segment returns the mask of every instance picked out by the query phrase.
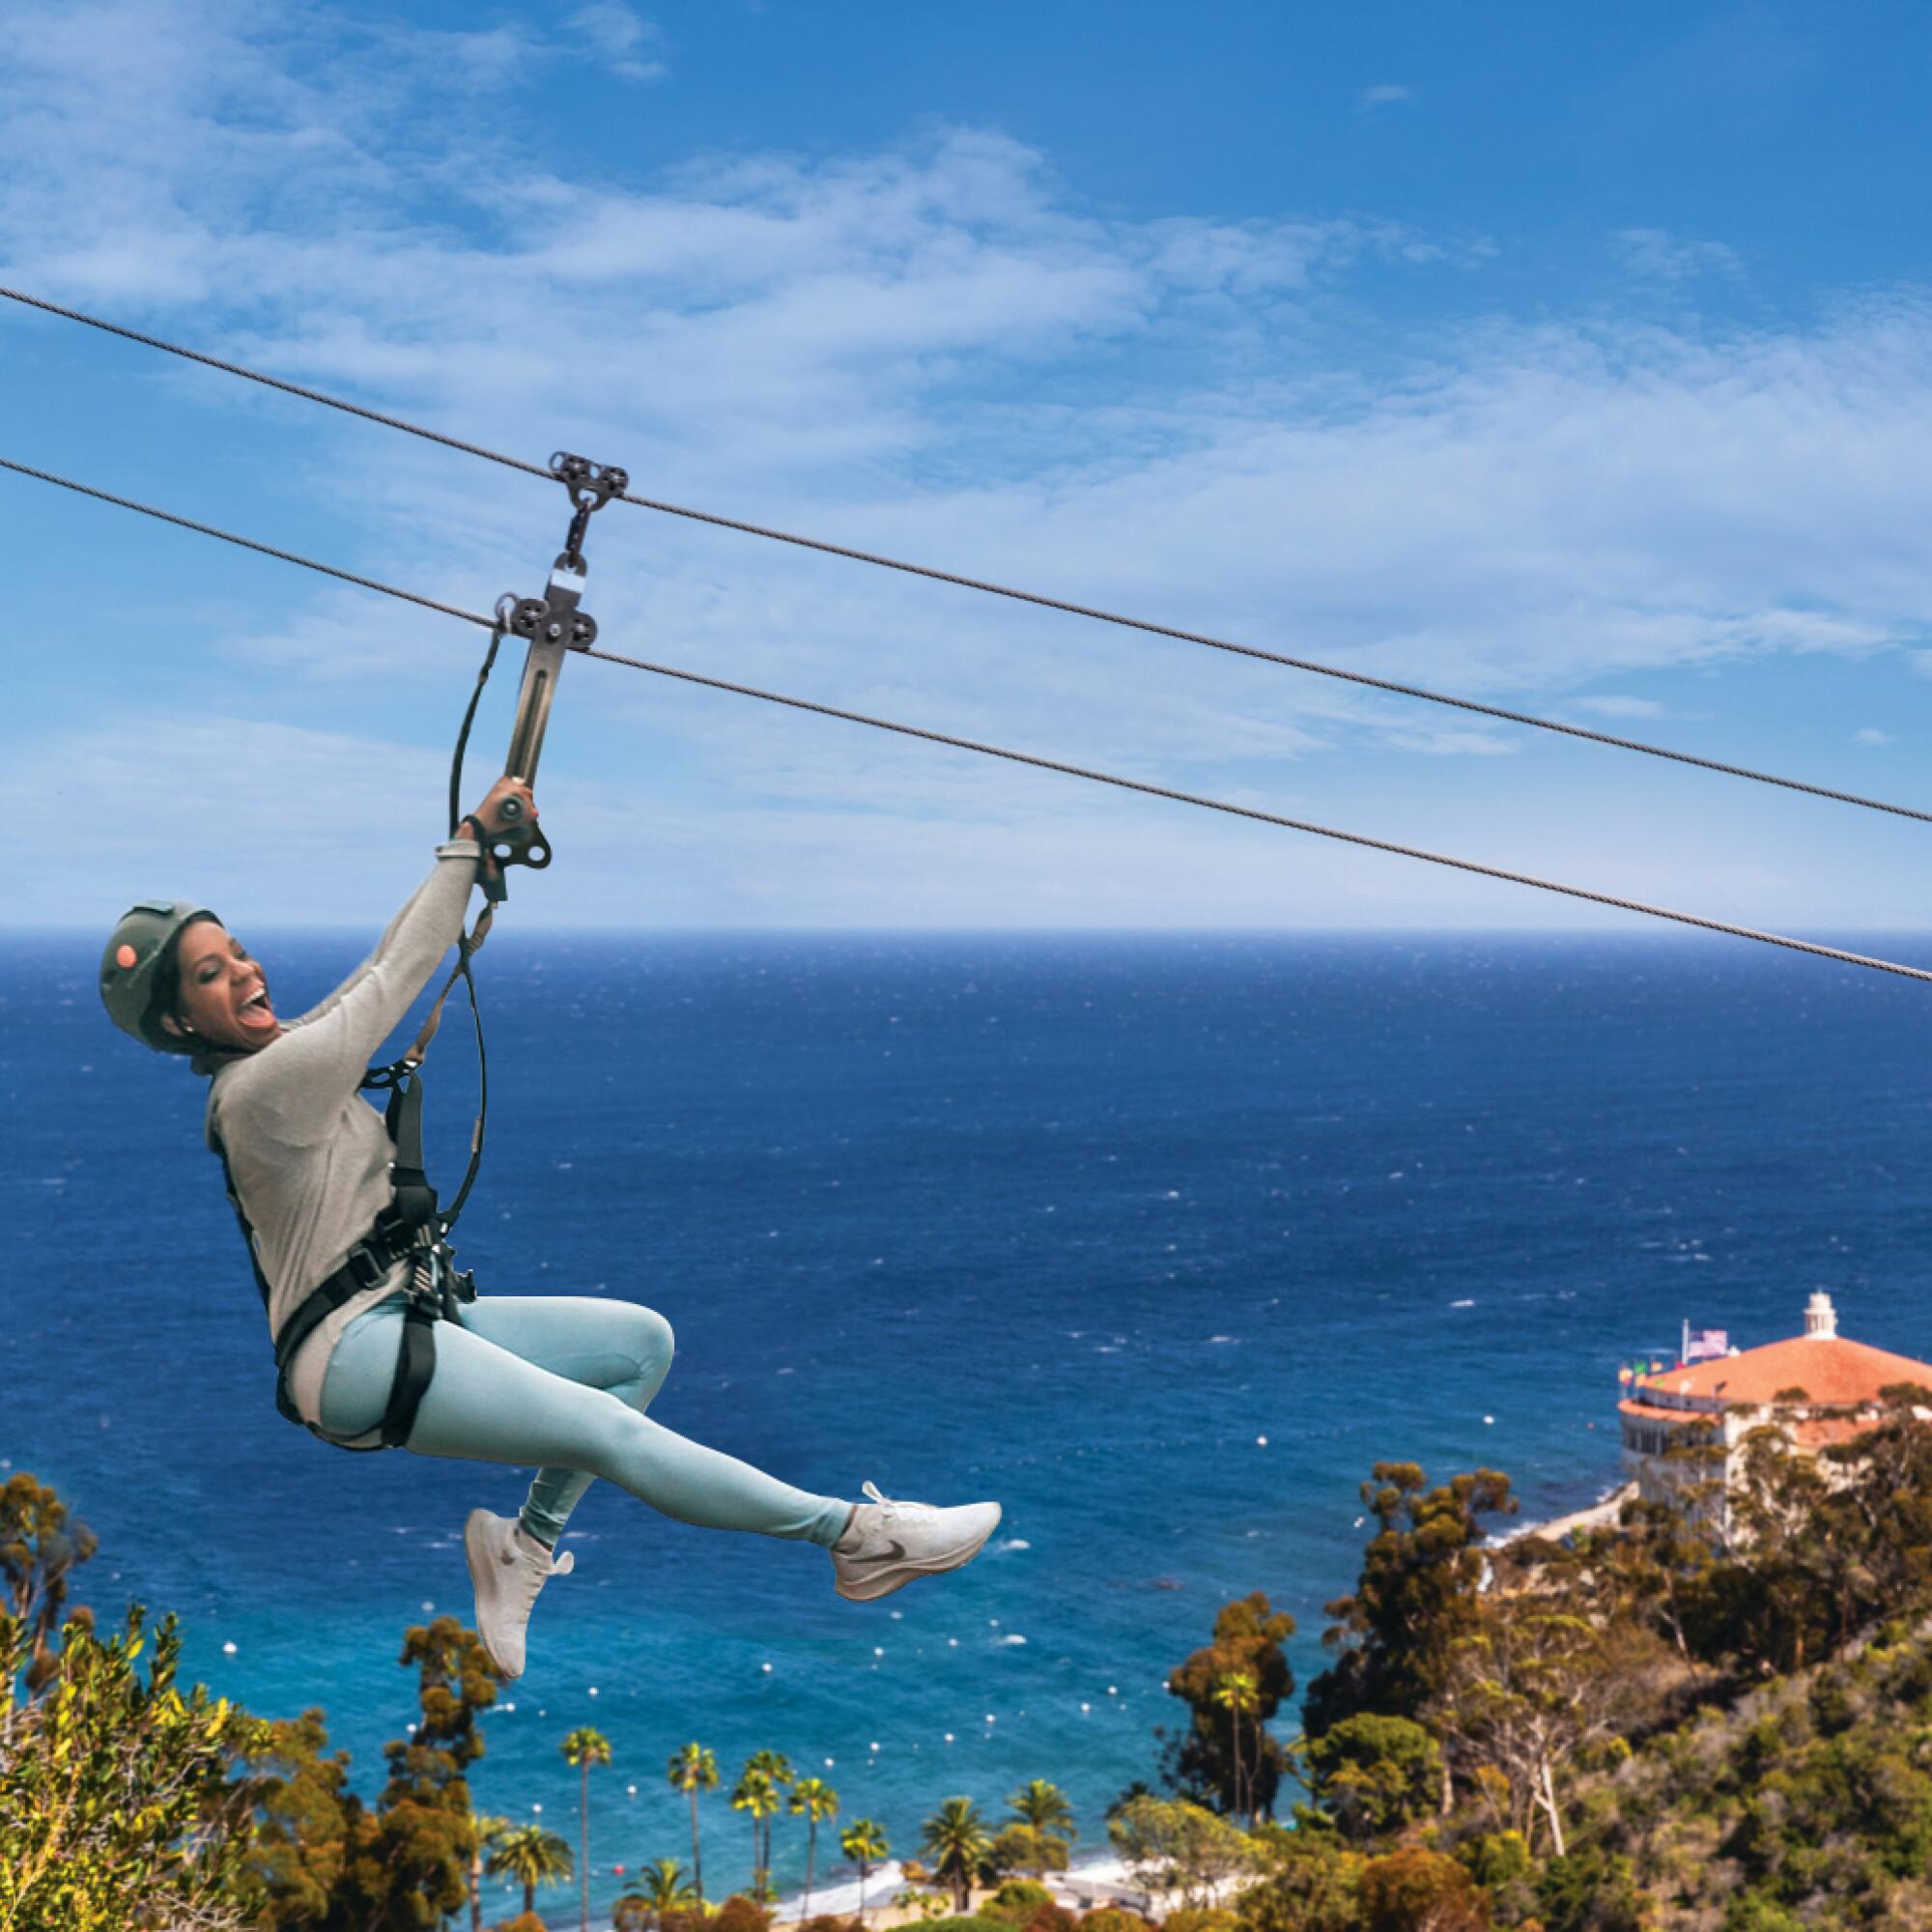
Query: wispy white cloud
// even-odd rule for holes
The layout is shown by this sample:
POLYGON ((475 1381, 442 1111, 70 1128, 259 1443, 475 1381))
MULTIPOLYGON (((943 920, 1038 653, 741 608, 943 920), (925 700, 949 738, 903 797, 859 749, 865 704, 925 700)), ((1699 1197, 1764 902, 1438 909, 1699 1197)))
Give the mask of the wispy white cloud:
POLYGON ((1864 745, 1875 746, 1884 745, 1895 742, 1897 734, 1875 727, 1862 727, 1854 734, 1855 742, 1864 745))
POLYGON ((1357 97, 1358 105, 1366 111, 1409 100, 1412 97, 1412 90, 1403 84, 1381 83, 1362 88, 1357 97))
POLYGON ((1627 720, 1655 718, 1663 715, 1664 707, 1657 701, 1627 695, 1603 695, 1579 697, 1572 700, 1574 708, 1603 718, 1627 720))
POLYGON ((1715 241, 1684 239, 1655 228, 1633 228, 1620 231, 1612 238, 1613 248, 1628 272, 1636 277, 1667 283, 1687 282, 1704 276, 1740 277, 1745 273, 1742 258, 1727 244, 1715 241))
POLYGON ((590 0, 566 16, 564 27, 582 37, 616 77, 636 83, 655 82, 668 77, 669 70, 662 55, 662 36, 659 29, 620 0, 590 0))

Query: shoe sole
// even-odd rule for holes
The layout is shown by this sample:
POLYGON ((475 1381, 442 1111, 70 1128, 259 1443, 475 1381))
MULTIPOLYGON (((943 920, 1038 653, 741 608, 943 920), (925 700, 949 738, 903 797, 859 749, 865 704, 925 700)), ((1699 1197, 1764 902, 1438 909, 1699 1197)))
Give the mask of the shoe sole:
POLYGON ((835 1577, 835 1592, 849 1601, 873 1601, 893 1593, 920 1577, 946 1573, 962 1567, 976 1556, 1001 1521, 1004 1510, 996 1503, 992 1520, 977 1538, 943 1556, 917 1563, 908 1562, 868 1575, 850 1587, 842 1577, 835 1577))
POLYGON ((471 1512, 466 1522, 464 1537, 467 1562, 476 1603, 476 1623, 477 1634, 498 1674, 507 1681, 514 1681, 523 1674, 521 1670, 513 1670, 496 1655, 483 1632, 481 1575, 488 1574, 489 1550, 482 1539, 487 1533, 486 1523, 490 1513, 479 1509, 471 1512))

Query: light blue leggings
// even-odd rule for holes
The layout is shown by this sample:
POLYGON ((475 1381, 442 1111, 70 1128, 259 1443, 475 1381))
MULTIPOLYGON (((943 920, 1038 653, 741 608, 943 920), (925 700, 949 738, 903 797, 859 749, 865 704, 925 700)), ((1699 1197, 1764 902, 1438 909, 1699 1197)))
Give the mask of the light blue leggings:
MULTIPOLYGON (((672 1364, 673 1333, 664 1317, 641 1305, 589 1297, 481 1296, 462 1308, 461 1325, 445 1320, 435 1324, 436 1365, 406 1447, 418 1454, 539 1467, 520 1518, 528 1533, 554 1546, 573 1508, 595 1477, 605 1477, 673 1519, 700 1526, 750 1531, 831 1547, 847 1525, 850 1504, 790 1487, 741 1461, 685 1438, 643 1414, 672 1364)), ((348 1325, 331 1354, 321 1395, 321 1421, 328 1435, 351 1438, 376 1427, 386 1405, 397 1360, 406 1299, 399 1293, 363 1312, 348 1325)))

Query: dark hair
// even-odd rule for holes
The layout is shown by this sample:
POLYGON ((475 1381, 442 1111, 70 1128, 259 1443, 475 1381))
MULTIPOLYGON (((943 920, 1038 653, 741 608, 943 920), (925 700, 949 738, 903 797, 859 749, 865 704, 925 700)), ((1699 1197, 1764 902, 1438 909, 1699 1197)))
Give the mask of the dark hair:
POLYGON ((180 940, 189 927, 202 922, 220 923, 217 915, 204 911, 190 916, 165 942, 152 969, 150 1000, 140 1022, 143 1036, 152 1046, 163 1051, 192 1056, 204 1050, 205 1042, 172 1034, 160 1024, 164 1015, 181 1019, 181 972, 179 954, 180 940))

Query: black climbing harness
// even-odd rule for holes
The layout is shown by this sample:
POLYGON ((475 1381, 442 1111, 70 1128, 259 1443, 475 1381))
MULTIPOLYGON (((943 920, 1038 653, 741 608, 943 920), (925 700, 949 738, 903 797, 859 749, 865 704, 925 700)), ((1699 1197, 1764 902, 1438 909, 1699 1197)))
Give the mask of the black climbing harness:
MULTIPOLYGON (((357 1091, 387 1091, 384 1126, 394 1148, 392 1199, 333 1271, 306 1294, 275 1335, 276 1406, 284 1416, 340 1449, 368 1451, 405 1445, 435 1369, 434 1325, 475 1298, 473 1276, 454 1267, 448 1237, 476 1179, 484 1143, 488 1092, 483 1028, 469 961, 488 934, 496 907, 508 895, 502 869, 518 863, 539 870, 551 863, 551 845, 514 797, 498 806, 503 827, 492 836, 474 819, 481 846, 498 869, 482 879, 489 901, 469 933, 457 938, 458 959, 411 1048, 400 1060, 367 1071, 357 1091), (288 1389, 288 1367, 304 1342, 333 1311, 382 1283, 407 1263, 405 1324, 378 1443, 340 1442, 301 1417, 288 1389), (423 1166, 421 1064, 440 1022, 443 1004, 459 976, 465 982, 474 1026, 479 1070, 479 1103, 466 1174, 451 1207, 443 1211, 423 1166)), ((598 636, 595 620, 579 607, 587 570, 582 548, 591 515, 629 485, 627 471, 559 451, 549 467, 572 497, 573 520, 542 598, 500 598, 490 642, 461 724, 452 759, 448 807, 450 837, 458 836, 464 760, 471 725, 502 639, 511 632, 530 640, 503 776, 532 784, 565 649, 586 650, 598 636)), ((220 1136, 210 1131, 266 1311, 272 1295, 220 1136)))
MULTIPOLYGON (((391 1168, 395 1194, 364 1236, 350 1248, 341 1264, 304 1297, 274 1338, 277 1407, 284 1416, 339 1448, 372 1450, 405 1444, 434 1370, 435 1352, 431 1324, 441 1319, 459 1320, 458 1305, 475 1298, 473 1276, 453 1266, 454 1251, 446 1239, 461 1201, 446 1214, 439 1213, 437 1192, 424 1172, 421 1143, 422 1091, 415 1059, 408 1056, 385 1066, 371 1069, 357 1087, 389 1091, 384 1122, 397 1152, 391 1168), (381 1284, 404 1261, 410 1271, 399 1291, 408 1295, 404 1332, 377 1444, 341 1443, 302 1418, 288 1389, 288 1368, 300 1347, 327 1317, 354 1297, 381 1284)), ((242 1230, 266 1313, 272 1297, 219 1135, 211 1138, 221 1162, 228 1196, 242 1230)))

